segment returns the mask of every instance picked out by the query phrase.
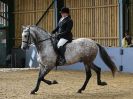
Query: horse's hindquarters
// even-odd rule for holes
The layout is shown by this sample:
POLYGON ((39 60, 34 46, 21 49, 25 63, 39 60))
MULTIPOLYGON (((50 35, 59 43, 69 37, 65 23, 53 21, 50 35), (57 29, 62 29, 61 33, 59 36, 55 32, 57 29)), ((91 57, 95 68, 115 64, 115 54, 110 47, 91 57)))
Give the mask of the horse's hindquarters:
POLYGON ((98 50, 98 48, 96 44, 93 40, 85 38, 82 38, 75 40, 71 43, 67 45, 66 50, 65 57, 66 55, 66 60, 68 64, 72 64, 80 61, 85 58, 86 59, 88 60, 86 61, 90 61, 90 62, 94 60, 97 54, 98 50))

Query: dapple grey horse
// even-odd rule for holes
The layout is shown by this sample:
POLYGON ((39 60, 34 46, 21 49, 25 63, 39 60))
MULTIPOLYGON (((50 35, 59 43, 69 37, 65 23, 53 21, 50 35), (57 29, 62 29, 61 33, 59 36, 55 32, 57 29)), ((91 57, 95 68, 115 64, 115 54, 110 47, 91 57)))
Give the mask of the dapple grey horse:
MULTIPOLYGON (((83 85, 78 91, 78 93, 81 93, 86 87, 88 82, 91 77, 91 69, 93 69, 97 74, 97 81, 98 85, 106 85, 106 82, 101 82, 100 75, 101 75, 100 73, 101 69, 94 64, 93 62, 96 57, 99 48, 100 55, 103 60, 107 66, 111 69, 111 70, 114 77, 115 73, 117 70, 116 66, 109 56, 105 50, 101 45, 90 39, 86 38, 80 38, 75 40, 74 40, 66 45, 66 50, 65 54, 66 62, 65 66, 79 62, 83 62, 85 67, 86 75, 86 79, 83 85)), ((39 88, 41 81, 42 81, 48 84, 49 85, 53 84, 57 84, 57 81, 50 81, 45 79, 44 77, 55 67, 57 55, 54 50, 52 43, 52 38, 51 34, 47 32, 41 28, 36 26, 25 26, 27 27, 23 27, 22 39, 22 43, 21 48, 25 50, 28 49, 31 42, 34 43, 37 49, 38 53, 38 60, 40 67, 39 75, 36 86, 35 86, 34 90, 31 91, 31 94, 35 94, 39 89, 39 88)))

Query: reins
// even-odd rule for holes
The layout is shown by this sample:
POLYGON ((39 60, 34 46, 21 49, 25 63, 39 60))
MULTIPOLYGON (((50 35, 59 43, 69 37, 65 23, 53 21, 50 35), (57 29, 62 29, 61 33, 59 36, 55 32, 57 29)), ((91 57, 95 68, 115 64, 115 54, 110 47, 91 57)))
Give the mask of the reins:
MULTIPOLYGON (((50 37, 46 39, 42 40, 41 40, 37 42, 38 44, 48 40, 51 40, 52 42, 52 38, 56 37, 54 35, 54 37, 50 35, 49 34, 50 37)), ((29 46, 30 43, 29 42, 31 34, 30 31, 30 26, 28 32, 29 33, 27 41, 21 41, 28 44, 29 46)), ((47 31, 47 33, 48 33, 48 32, 47 31)))
POLYGON ((41 40, 36 43, 41 43, 48 40, 53 40, 51 39, 55 37, 51 36, 49 38, 42 40, 41 40))

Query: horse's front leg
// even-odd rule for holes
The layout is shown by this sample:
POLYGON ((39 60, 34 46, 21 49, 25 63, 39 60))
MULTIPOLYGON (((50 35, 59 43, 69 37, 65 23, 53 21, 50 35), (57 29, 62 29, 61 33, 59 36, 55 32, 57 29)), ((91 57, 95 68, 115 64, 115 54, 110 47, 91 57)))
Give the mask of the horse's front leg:
POLYGON ((39 74, 37 82, 35 87, 34 90, 31 91, 31 94, 35 94, 39 89, 39 88, 41 81, 43 81, 45 76, 55 67, 53 66, 47 66, 43 67, 45 66, 40 66, 39 74))

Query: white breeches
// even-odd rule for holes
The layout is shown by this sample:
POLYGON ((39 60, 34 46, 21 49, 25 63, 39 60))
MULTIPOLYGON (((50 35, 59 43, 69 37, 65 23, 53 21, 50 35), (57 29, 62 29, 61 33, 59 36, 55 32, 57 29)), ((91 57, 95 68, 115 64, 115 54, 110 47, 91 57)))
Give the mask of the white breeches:
POLYGON ((57 46, 59 48, 65 44, 65 42, 66 44, 68 40, 67 40, 63 38, 61 38, 58 43, 57 46))

